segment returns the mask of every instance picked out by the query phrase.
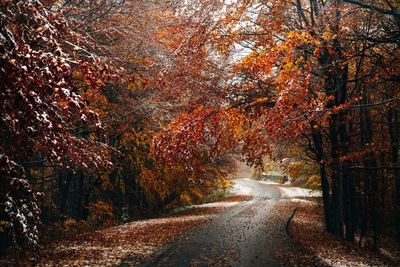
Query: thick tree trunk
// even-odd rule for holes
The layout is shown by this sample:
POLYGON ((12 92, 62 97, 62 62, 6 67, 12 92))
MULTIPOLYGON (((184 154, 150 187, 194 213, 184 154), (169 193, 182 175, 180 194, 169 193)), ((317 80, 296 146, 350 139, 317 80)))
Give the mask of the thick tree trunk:
POLYGON ((400 211, 400 168, 398 168, 399 162, 399 128, 398 113, 397 109, 392 108, 389 109, 387 114, 389 127, 389 132, 391 148, 391 160, 393 165, 395 166, 393 176, 394 174, 395 186, 395 209, 397 212, 395 214, 395 220, 396 230, 399 237, 400 237, 400 214, 398 211, 400 211))
POLYGON ((320 168, 321 185, 323 201, 324 211, 324 215, 325 225, 327 232, 333 233, 333 229, 334 229, 331 215, 330 192, 330 187, 326 170, 325 156, 324 155, 323 144, 321 131, 318 129, 314 129, 314 123, 311 124, 313 131, 313 140, 315 148, 317 160, 319 164, 320 168))
POLYGON ((63 171, 59 171, 58 176, 58 190, 59 194, 58 195, 59 209, 61 214, 65 214, 67 206, 68 194, 70 187, 71 181, 70 172, 66 173, 63 171))
POLYGON ((336 114, 332 116, 329 122, 329 129, 330 151, 332 163, 331 164, 332 189, 331 206, 332 218, 334 222, 333 225, 333 233, 338 236, 343 237, 343 178, 342 174, 340 170, 339 157, 338 150, 339 152, 338 135, 338 131, 337 127, 338 123, 337 115, 336 114))
MULTIPOLYGON (((353 219, 354 202, 353 201, 355 188, 354 187, 354 181, 353 174, 349 171, 350 163, 349 159, 340 160, 341 174, 343 185, 343 204, 344 220, 345 236, 346 240, 353 241, 355 228, 353 224, 354 220, 353 219)), ((339 112, 338 117, 338 130, 341 156, 345 156, 350 153, 349 148, 349 142, 350 142, 348 134, 348 122, 346 121, 346 117, 349 111, 348 110, 344 110, 339 112)), ((338 76, 337 87, 338 87, 337 94, 337 101, 339 105, 345 103, 347 98, 347 88, 348 72, 348 68, 349 67, 345 66, 338 76)))

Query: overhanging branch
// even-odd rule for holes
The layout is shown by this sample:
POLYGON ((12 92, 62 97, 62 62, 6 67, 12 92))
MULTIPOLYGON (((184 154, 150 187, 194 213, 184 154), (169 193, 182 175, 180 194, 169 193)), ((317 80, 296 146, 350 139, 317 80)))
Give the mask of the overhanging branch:
POLYGON ((353 4, 359 6, 359 7, 368 9, 379 12, 379 13, 387 15, 391 15, 398 19, 400 19, 400 14, 397 10, 389 9, 385 9, 378 6, 374 5, 370 3, 366 3, 362 1, 356 0, 342 0, 345 2, 353 4))

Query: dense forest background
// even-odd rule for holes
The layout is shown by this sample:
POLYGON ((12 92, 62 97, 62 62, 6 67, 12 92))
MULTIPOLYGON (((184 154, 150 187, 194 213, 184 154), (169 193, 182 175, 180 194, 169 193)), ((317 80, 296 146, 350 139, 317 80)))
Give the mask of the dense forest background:
POLYGON ((1 102, 0 139, 0 239, 2 249, 14 243, 33 252, 38 250, 40 232, 46 232, 48 238, 61 238, 66 231, 81 231, 121 223, 166 209, 199 201, 217 189, 227 189, 237 154, 249 165, 262 166, 270 158, 293 177, 307 175, 311 186, 322 190, 326 230, 342 238, 360 243, 371 242, 377 247, 383 232, 399 234, 400 182, 399 148, 400 42, 400 4, 396 1, 319 0, 215 1, 125 1, 119 0, 73 1, 0 1, 0 98, 1 102))

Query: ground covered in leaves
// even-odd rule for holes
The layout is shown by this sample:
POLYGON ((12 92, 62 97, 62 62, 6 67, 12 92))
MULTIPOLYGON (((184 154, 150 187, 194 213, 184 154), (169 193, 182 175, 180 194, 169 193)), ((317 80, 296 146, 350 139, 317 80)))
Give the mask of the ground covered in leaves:
POLYGON ((356 243, 340 240, 325 232, 323 218, 323 209, 315 202, 302 199, 293 200, 289 202, 282 202, 276 206, 277 210, 293 209, 297 206, 297 211, 288 229, 291 237, 297 245, 292 248, 289 252, 282 255, 282 260, 291 266, 359 266, 400 266, 400 259, 399 250, 394 247, 388 247, 387 244, 392 242, 383 239, 382 248, 377 251, 365 247, 361 247, 356 243))
MULTIPOLYGON (((211 220, 215 215, 226 211, 240 202, 248 200, 249 196, 234 196, 219 202, 194 206, 181 212, 159 218, 137 221, 96 231, 79 234, 67 240, 63 240, 51 243, 42 248, 38 266, 117 266, 128 259, 130 264, 135 265, 144 262, 152 257, 154 253, 178 238, 192 228, 203 224, 211 220)), ((0 266, 25 266, 30 265, 29 261, 25 259, 20 259, 11 255, 7 258, 0 260, 0 266)))

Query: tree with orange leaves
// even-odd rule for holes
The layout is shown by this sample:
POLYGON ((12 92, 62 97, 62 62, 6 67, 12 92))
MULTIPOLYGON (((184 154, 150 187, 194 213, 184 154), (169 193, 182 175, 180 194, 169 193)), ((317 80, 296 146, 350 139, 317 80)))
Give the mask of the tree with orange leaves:
MULTIPOLYGON (((271 150, 261 148, 286 137, 293 145, 304 147, 305 151, 320 167, 321 186, 323 194, 326 227, 328 231, 349 240, 354 240, 356 231, 360 231, 361 239, 372 230, 375 246, 379 240, 379 233, 383 223, 397 225, 388 214, 399 208, 397 197, 400 192, 397 137, 398 129, 398 56, 398 43, 396 37, 398 33, 398 5, 392 1, 378 1, 373 4, 360 1, 237 1, 225 15, 219 17, 220 25, 210 35, 210 50, 234 62, 224 66, 229 69, 226 81, 218 90, 222 92, 220 106, 216 105, 217 110, 223 110, 227 107, 236 109, 246 118, 250 118, 247 130, 242 134, 239 142, 250 163, 257 163, 262 156, 271 150), (242 47, 245 55, 241 56, 237 53, 238 47, 242 47), (394 195, 384 194, 386 186, 394 195), (395 205, 385 206, 385 201, 395 205), (356 205, 364 208, 357 210, 356 205)), ((183 127, 187 133, 176 135, 174 139, 168 141, 169 146, 180 144, 182 139, 191 134, 191 129, 183 127)), ((203 116, 204 121, 210 116, 203 116)))

